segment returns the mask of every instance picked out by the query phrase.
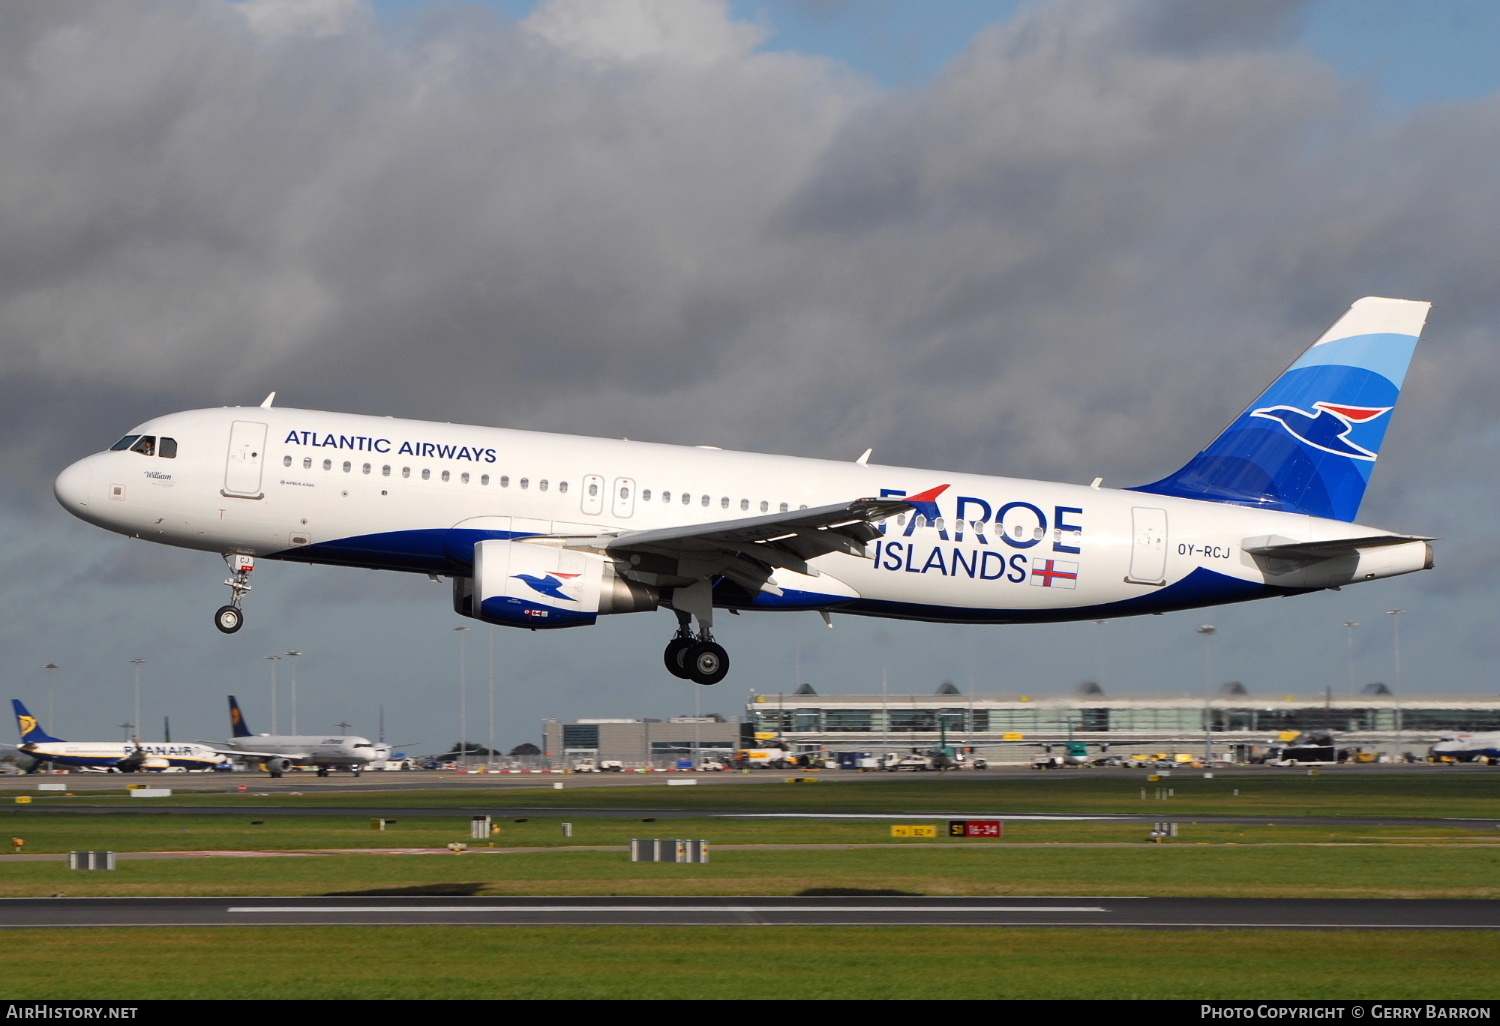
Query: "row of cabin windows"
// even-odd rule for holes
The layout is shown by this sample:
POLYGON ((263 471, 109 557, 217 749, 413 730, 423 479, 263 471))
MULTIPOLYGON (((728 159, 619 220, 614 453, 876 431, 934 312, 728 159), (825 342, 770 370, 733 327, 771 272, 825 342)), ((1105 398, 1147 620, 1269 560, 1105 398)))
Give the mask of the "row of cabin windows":
MULTIPOLYGON (((477 479, 480 486, 490 486, 492 478, 490 474, 480 474, 477 479)), ((466 471, 456 475, 460 484, 471 484, 471 474, 466 471)), ((496 483, 503 488, 509 487, 512 479, 507 475, 500 475, 496 483)), ((680 492, 681 505, 692 505, 693 494, 680 492)), ((639 496, 643 502, 652 501, 652 489, 643 489, 639 496)), ((751 511, 751 499, 739 499, 739 508, 743 511, 751 511)), ((360 468, 361 473, 368 475, 374 473, 374 465, 364 462, 360 468)), ((589 483, 588 488, 589 497, 597 497, 599 490, 598 483, 589 483)), ((310 456, 301 460, 304 471, 313 469, 314 461, 310 456)), ((390 477, 393 473, 392 465, 381 465, 380 476, 390 477)), ((429 480, 433 477, 431 469, 423 468, 419 473, 420 480, 429 480)), ((672 502, 672 491, 661 491, 660 497, 663 504, 672 502)), ((518 487, 524 490, 530 488, 530 479, 523 477, 517 480, 518 487)), ((567 481, 559 481, 556 490, 562 494, 568 493, 569 485, 567 481)), ((766 513, 770 512, 770 504, 766 499, 758 503, 759 512, 766 513)), ((353 461, 342 461, 343 473, 352 473, 354 469, 353 461)), ((453 478, 450 471, 442 470, 439 475, 439 481, 448 482, 453 478)), ((548 479, 539 479, 537 483, 538 491, 547 491, 549 487, 548 479)), ((333 471, 334 460, 324 459, 321 466, 324 471, 333 471)), ((700 497, 701 507, 711 507, 712 498, 705 494, 700 497)), ((294 457, 286 454, 283 458, 283 466, 289 468, 294 465, 294 457)), ((726 496, 720 499, 720 508, 731 509, 731 499, 726 496)), ((399 475, 403 478, 409 478, 413 475, 410 467, 402 467, 399 475)), ((779 503, 779 512, 790 512, 790 503, 779 503)), ((629 499, 628 487, 621 487, 620 499, 629 499)), ((807 509, 805 504, 798 509, 807 509)))
POLYGON ((172 438, 163 436, 158 440, 157 436, 145 435, 127 435, 112 446, 111 451, 129 451, 144 455, 171 459, 177 456, 177 442, 172 438))
MULTIPOLYGON (((683 506, 692 505, 694 496, 690 493, 680 493, 680 501, 683 506)), ((643 489, 639 495, 642 502, 651 502, 653 494, 651 489, 643 489)), ((667 505, 673 501, 671 491, 665 490, 660 493, 660 501, 667 505)), ((739 508, 743 511, 751 511, 751 499, 739 499, 739 508)), ((712 497, 706 494, 699 497, 701 506, 706 508, 712 505, 712 497)), ((597 497, 600 485, 593 483, 588 486, 589 497, 597 497)), ((762 513, 770 512, 770 503, 762 499, 757 506, 762 513)), ((619 490, 619 498, 624 500, 629 498, 629 486, 622 486, 619 490)), ((720 506, 724 509, 731 509, 731 499, 726 496, 720 498, 720 506)), ((779 504, 779 512, 789 512, 790 504, 784 502, 779 504)), ((808 508, 804 503, 799 509, 808 508)))
MULTIPOLYGON (((469 472, 458 472, 456 479, 459 483, 468 484, 476 477, 469 472)), ((493 481, 505 489, 511 485, 510 475, 501 475, 493 481)), ((492 482, 491 474, 477 474, 478 485, 489 486, 492 482)), ((455 476, 448 470, 441 470, 437 479, 448 483, 455 476)), ((364 462, 360 467, 360 472, 366 475, 374 474, 374 465, 364 462)), ((393 466, 383 464, 380 468, 380 475, 386 477, 393 476, 393 466)), ((422 480, 432 480, 431 468, 423 468, 417 476, 422 480)), ((304 457, 301 462, 304 470, 313 470, 314 460, 310 457, 304 457)), ((412 477, 412 467, 401 467, 399 476, 406 480, 412 477)), ((354 473, 354 464, 350 461, 343 461, 341 470, 345 473, 354 473)), ((522 477, 516 483, 520 489, 528 489, 531 484, 530 478, 522 477)), ((539 479, 536 484, 540 491, 548 491, 550 482, 546 479, 539 479)), ((324 459, 321 466, 324 471, 333 471, 334 460, 324 459)), ((560 480, 557 484, 558 493, 568 492, 568 482, 560 480)), ((283 467, 292 467, 295 459, 290 455, 283 457, 283 467)))

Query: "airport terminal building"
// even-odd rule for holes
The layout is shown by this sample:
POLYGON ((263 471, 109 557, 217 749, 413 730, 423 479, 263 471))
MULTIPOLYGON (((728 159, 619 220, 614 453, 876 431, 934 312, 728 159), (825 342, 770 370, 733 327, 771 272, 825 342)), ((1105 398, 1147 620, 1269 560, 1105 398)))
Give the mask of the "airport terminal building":
POLYGON ((751 744, 757 734, 779 736, 799 749, 835 748, 877 751, 932 746, 945 737, 950 744, 993 747, 1001 759, 1027 760, 1033 751, 1025 745, 1069 740, 1119 746, 1124 753, 1154 746, 1200 751, 1210 729, 1215 749, 1241 762, 1297 733, 1332 733, 1340 744, 1396 756, 1408 752, 1421 756, 1443 733, 1500 730, 1500 697, 1401 697, 1376 684, 1355 695, 1256 695, 1233 683, 1206 700, 1202 695, 1110 697, 1093 683, 1056 696, 965 694, 949 683, 930 694, 866 694, 820 695, 808 684, 786 693, 751 693, 740 724, 717 717, 547 722, 544 749, 555 766, 580 757, 618 758, 631 765, 669 765, 699 749, 706 757, 751 744))
POLYGON ((932 745, 945 735, 950 743, 979 746, 1028 741, 1077 741, 1125 745, 1164 742, 1200 745, 1210 729, 1216 748, 1247 758, 1250 750, 1295 733, 1333 733, 1341 743, 1394 753, 1409 750, 1420 753, 1446 732, 1500 730, 1500 697, 1399 697, 1377 684, 1354 696, 1251 695, 1238 685, 1227 685, 1213 696, 1109 697, 1097 685, 1085 684, 1071 694, 1054 696, 963 694, 949 684, 928 695, 819 695, 806 685, 794 692, 754 695, 746 707, 749 732, 775 733, 800 745, 881 748, 932 745))

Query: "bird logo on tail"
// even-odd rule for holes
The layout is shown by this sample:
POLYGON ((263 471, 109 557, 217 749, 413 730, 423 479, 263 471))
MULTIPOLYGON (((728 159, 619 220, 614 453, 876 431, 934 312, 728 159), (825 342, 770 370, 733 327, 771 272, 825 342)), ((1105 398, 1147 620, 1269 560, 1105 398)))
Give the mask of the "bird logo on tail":
POLYGON ((1357 425, 1367 423, 1389 412, 1393 407, 1375 407, 1357 406, 1320 401, 1313 403, 1314 413, 1286 405, 1265 407, 1251 411, 1251 415, 1277 421, 1292 436, 1305 443, 1323 451, 1356 459, 1374 461, 1377 454, 1351 441, 1349 435, 1357 425))

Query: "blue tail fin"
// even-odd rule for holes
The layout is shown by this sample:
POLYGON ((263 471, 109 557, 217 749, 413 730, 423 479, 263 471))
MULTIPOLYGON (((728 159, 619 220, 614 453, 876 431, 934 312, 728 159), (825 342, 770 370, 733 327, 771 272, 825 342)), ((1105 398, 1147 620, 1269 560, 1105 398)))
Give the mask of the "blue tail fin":
POLYGON ((62 742, 62 739, 53 737, 46 733, 41 727, 38 721, 27 709, 21 701, 13 699, 13 707, 17 720, 22 744, 35 743, 62 742))
POLYGON ((1176 473, 1136 491, 1272 509, 1352 522, 1357 514, 1430 304, 1369 296, 1359 301, 1206 449, 1176 473))
POLYGON ((234 696, 228 696, 231 725, 232 729, 232 736, 237 738, 254 736, 247 726, 243 715, 234 696))

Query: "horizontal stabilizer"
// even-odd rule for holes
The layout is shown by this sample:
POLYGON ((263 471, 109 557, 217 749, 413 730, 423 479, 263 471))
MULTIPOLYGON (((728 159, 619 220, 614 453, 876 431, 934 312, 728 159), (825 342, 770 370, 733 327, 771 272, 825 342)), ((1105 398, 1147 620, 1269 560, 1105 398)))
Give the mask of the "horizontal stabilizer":
POLYGON ((1247 545, 1244 551, 1253 556, 1305 560, 1321 560, 1354 554, 1362 550, 1418 542, 1429 542, 1437 539, 1433 537, 1388 534, 1358 538, 1338 539, 1313 542, 1298 542, 1252 546, 1247 545))
POLYGON ((1357 582, 1389 577, 1431 568, 1433 561, 1432 538, 1392 534, 1288 543, 1277 538, 1246 539, 1242 548, 1266 576, 1268 583, 1291 588, 1337 588, 1357 582))

